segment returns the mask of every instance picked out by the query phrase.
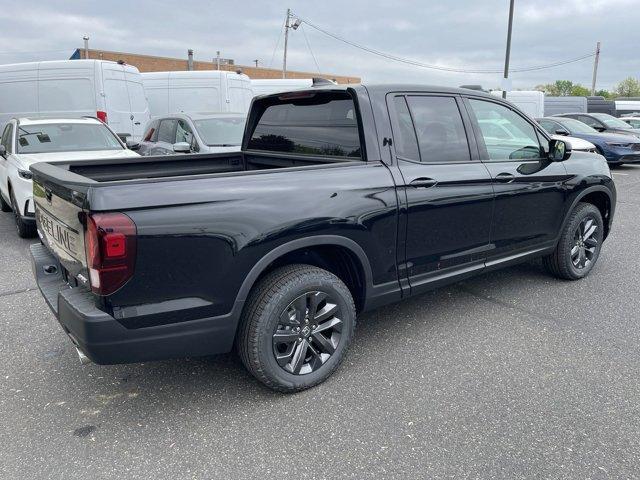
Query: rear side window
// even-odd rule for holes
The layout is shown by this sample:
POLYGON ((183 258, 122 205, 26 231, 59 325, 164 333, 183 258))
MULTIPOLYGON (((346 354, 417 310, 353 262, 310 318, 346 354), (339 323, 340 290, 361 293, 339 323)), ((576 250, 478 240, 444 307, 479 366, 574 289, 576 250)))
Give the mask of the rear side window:
POLYGON ((461 115, 454 97, 419 96, 408 96, 407 99, 414 122, 422 162, 445 162, 470 161, 470 151, 461 115))
POLYGON ((158 128, 157 141, 160 142, 164 142, 172 144, 174 143, 176 132, 177 121, 172 119, 166 119, 161 121, 158 128))
POLYGON ((266 100, 248 144, 248 149, 295 154, 361 158, 361 151, 357 118, 353 99, 346 93, 327 92, 310 94, 303 97, 281 100, 277 97, 272 97, 266 100))
POLYGON ((393 98, 398 132, 395 136, 395 150, 399 158, 419 161, 420 159, 415 131, 412 120, 405 98, 402 96, 397 96, 393 98))
POLYGON ((578 116, 577 117, 577 121, 578 120, 593 128, 603 128, 603 127, 602 123, 594 118, 588 116, 580 115, 578 116))

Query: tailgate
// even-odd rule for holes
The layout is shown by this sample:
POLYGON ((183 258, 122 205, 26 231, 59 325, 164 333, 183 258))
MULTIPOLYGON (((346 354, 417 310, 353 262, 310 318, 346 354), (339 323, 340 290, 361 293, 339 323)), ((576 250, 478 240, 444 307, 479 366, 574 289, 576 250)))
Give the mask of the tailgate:
POLYGON ((83 210, 81 206, 85 195, 54 185, 50 185, 35 178, 33 184, 34 194, 35 211, 38 234, 41 240, 71 276, 75 277, 82 275, 81 279, 84 283, 87 277, 86 264, 86 257, 84 241, 83 210))

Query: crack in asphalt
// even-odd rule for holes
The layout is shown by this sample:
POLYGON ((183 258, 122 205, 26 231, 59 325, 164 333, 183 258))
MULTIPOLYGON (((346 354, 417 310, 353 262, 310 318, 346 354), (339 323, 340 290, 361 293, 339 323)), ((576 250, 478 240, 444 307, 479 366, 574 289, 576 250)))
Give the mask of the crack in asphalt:
POLYGON ((15 290, 4 292, 0 292, 0 298, 24 293, 37 290, 37 287, 33 286, 32 287, 28 287, 25 289, 15 290))

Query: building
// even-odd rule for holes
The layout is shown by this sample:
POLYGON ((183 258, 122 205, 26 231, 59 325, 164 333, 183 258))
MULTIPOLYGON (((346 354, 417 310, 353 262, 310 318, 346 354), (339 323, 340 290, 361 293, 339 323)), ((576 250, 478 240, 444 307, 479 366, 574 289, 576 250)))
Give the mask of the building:
MULTIPOLYGON (((77 59, 84 58, 125 62, 138 68, 140 72, 169 71, 181 71, 188 70, 189 59, 185 57, 184 59, 102 50, 89 49, 87 58, 84 49, 79 48, 75 50, 70 59, 77 59)), ((245 74, 254 79, 277 79, 282 78, 282 70, 278 69, 235 64, 233 59, 220 59, 220 70, 235 71, 239 69, 245 74)), ((287 78, 307 78, 320 77, 334 80, 340 83, 360 83, 361 77, 337 75, 328 73, 306 72, 287 70, 287 78)), ((193 70, 208 70, 217 69, 217 62, 215 58, 210 61, 193 60, 193 70)))

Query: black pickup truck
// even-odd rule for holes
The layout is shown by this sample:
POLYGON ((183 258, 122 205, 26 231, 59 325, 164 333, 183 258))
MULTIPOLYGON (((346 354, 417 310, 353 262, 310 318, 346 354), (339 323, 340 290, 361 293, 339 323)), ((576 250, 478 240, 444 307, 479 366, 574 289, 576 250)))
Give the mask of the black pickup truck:
POLYGON ((337 368, 353 338, 356 317, 360 312, 475 275, 540 256, 554 276, 575 281, 587 275, 595 264, 612 224, 616 200, 615 186, 603 156, 572 151, 567 141, 551 140, 535 122, 508 103, 479 91, 407 85, 331 86, 254 98, 249 114, 241 152, 33 165, 38 232, 42 243, 32 247, 33 269, 43 295, 83 360, 109 364, 221 353, 236 347, 246 367, 267 386, 282 391, 297 391, 322 382, 337 368))

